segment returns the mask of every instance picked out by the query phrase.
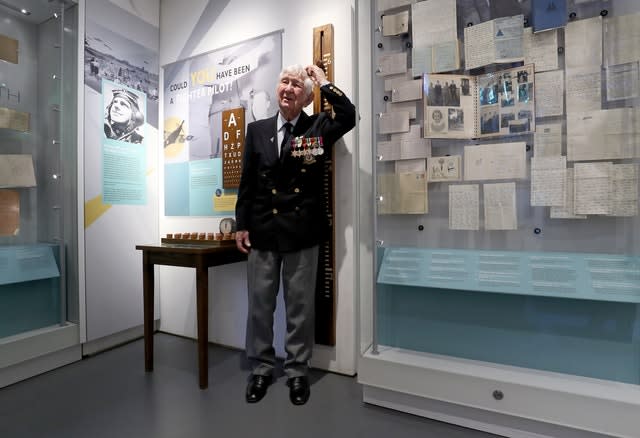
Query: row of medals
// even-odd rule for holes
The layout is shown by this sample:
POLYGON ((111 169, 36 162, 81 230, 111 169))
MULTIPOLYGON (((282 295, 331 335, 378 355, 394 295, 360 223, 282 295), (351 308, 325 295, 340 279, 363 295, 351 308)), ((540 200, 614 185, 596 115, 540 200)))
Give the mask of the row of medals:
POLYGON ((308 159, 312 156, 323 155, 324 153, 322 137, 310 137, 306 138, 300 137, 295 137, 291 142, 291 146, 292 150, 291 155, 294 157, 304 157, 308 159))

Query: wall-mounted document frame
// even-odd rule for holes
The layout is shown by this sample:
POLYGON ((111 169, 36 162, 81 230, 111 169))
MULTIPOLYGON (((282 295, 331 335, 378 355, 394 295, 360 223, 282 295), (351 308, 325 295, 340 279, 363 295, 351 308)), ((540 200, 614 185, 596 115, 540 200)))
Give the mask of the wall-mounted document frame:
MULTIPOLYGON (((376 119, 373 124, 373 173, 362 168, 360 185, 375 185, 381 176, 402 173, 411 167, 397 164, 397 157, 375 153, 416 130, 431 140, 432 157, 461 156, 461 169, 467 168, 464 147, 520 142, 524 158, 518 174, 499 180, 478 179, 454 181, 427 181, 428 214, 386 214, 378 198, 371 201, 373 224, 364 211, 360 216, 361 229, 372 230, 374 289, 372 296, 374 314, 363 319, 363 334, 373 322, 373 344, 365 354, 359 376, 365 387, 365 401, 377 403, 405 400, 407 410, 431 416, 420 408, 439 399, 478 409, 553 424, 572 424, 580 430, 623 436, 636 435, 640 390, 640 370, 636 367, 639 342, 630 329, 639 325, 640 221, 636 213, 637 181, 639 131, 636 63, 613 34, 607 34, 607 23, 621 11, 619 0, 569 4, 578 15, 566 26, 536 34, 527 56, 532 62, 535 88, 535 73, 549 71, 542 112, 533 114, 531 130, 487 137, 443 135, 430 137, 429 110, 441 111, 433 127, 448 135, 449 114, 436 105, 418 105, 415 119, 409 117, 409 131, 401 133, 378 133, 376 119), (516 369, 521 380, 534 383, 521 394, 509 393, 523 402, 535 393, 544 403, 521 410, 485 401, 481 387, 488 377, 501 388, 516 369), (577 417, 544 382, 559 388, 578 382, 581 388, 589 388, 587 399, 599 408, 592 418, 577 417), (580 164, 587 162, 612 162, 606 176, 591 182, 580 164), (442 388, 416 385, 401 387, 396 380, 398 375, 410 375, 412 382, 444 377, 442 388), (467 260, 454 252, 482 253, 481 267, 475 274, 467 272, 467 260), (604 314, 621 336, 614 341, 600 322, 604 314), (517 267, 523 259, 530 260, 528 281, 517 267), (427 253, 443 253, 442 259, 426 267, 427 253), (502 195, 488 197, 492 208, 487 216, 487 188, 502 195), (417 279, 429 272, 439 280, 428 283, 417 279), (604 345, 611 341, 621 348, 621 357, 604 345), (454 389, 461 380, 469 383, 462 395, 454 389), (544 404, 558 407, 551 416, 541 408, 544 404), (464 282, 475 275, 476 291, 464 282), (612 55, 595 49, 614 46, 612 55), (621 391, 603 396, 612 385, 621 391), (625 61, 607 68, 606 60, 625 61), (388 253, 394 254, 394 264, 385 262, 388 253), (590 69, 599 70, 597 85, 590 69), (590 35, 596 24, 602 32, 590 35), (599 12, 606 8, 609 14, 602 18, 599 12), (570 27, 569 43, 562 51, 570 27), (558 181, 559 187, 550 187, 551 180, 558 181), (616 170, 616 165, 636 165, 616 170), (575 191, 576 180, 584 187, 575 191), (588 107, 598 99, 597 109, 588 107)), ((407 73, 413 65, 412 54, 402 39, 371 32, 371 67, 368 72, 372 83, 371 114, 390 112, 391 93, 384 83, 396 79, 391 75, 380 77, 375 73, 376 59, 385 54, 407 52, 407 73)), ((458 25, 473 22, 473 28, 504 12, 477 2, 456 1, 458 25)), ((494 61, 471 72, 463 70, 447 72, 459 76, 477 76, 523 66, 524 60, 502 66, 494 61)), ((586 409, 584 396, 569 390, 562 393, 586 409)), ((531 23, 527 2, 511 2, 531 23)), ((640 14, 640 4, 626 2, 624 13, 640 14)), ((379 12, 369 14, 373 30, 381 23, 379 12)), ((412 7, 403 4, 385 12, 395 14, 412 7)), ((525 432, 545 434, 545 428, 525 432)), ((426 101, 429 85, 422 87, 426 101)), ((453 116, 454 128, 462 118, 453 116)), ((624 25, 632 18, 616 20, 624 25)), ((368 271, 359 277, 365 283, 368 271)))
POLYGON ((18 64, 19 53, 18 48, 19 48, 19 44, 18 40, 9 37, 4 35, 0 35, 0 59, 11 63, 18 64))
POLYGON ((0 154, 0 188, 32 187, 36 187, 36 181, 32 155, 30 154, 0 154))
POLYGON ((16 190, 10 190, 0 189, 0 236, 12 236, 18 234, 20 227, 20 193, 16 190))
POLYGON ((30 129, 30 115, 28 112, 18 111, 13 109, 1 107, 0 110, 0 128, 8 129, 23 132, 28 132, 30 129))

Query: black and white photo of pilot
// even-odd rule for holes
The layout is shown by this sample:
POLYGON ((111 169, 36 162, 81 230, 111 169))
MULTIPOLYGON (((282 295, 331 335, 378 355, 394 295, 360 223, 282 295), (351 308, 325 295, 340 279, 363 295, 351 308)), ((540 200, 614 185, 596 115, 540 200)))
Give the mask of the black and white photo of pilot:
POLYGON ((493 105, 498 103, 498 86, 497 82, 491 82, 485 87, 480 87, 480 106, 489 105, 493 105))
POLYGON ((456 84, 455 80, 452 79, 450 82, 446 81, 443 91, 444 95, 444 106, 451 106, 460 107, 460 86, 456 84))
POLYGON ((103 97, 106 103, 108 99, 110 99, 105 108, 104 127, 104 133, 106 138, 136 144, 142 143, 144 138, 143 131, 143 126, 145 122, 145 116, 141 108, 140 101, 140 97, 132 91, 122 87, 111 88, 110 92, 107 86, 105 88, 103 97))
POLYGON ((515 100, 514 101, 514 96, 512 93, 506 92, 508 93, 502 93, 501 96, 501 107, 507 107, 514 106, 515 100))
POLYGON ((504 128, 509 128, 510 122, 511 121, 515 120, 515 113, 511 112, 507 113, 505 113, 501 114, 501 126, 500 124, 501 129, 504 128))
POLYGON ((462 78, 461 81, 461 86, 462 96, 470 96, 470 79, 466 78, 462 78))
POLYGON ((532 93, 533 93, 533 84, 531 83, 527 83, 519 85, 518 90, 518 101, 522 103, 527 103, 530 101, 532 93))
POLYGON ((499 118, 497 109, 493 108, 489 108, 481 111, 481 134, 499 133, 499 118))
POLYGON ((526 70, 522 70, 517 72, 517 80, 518 84, 528 83, 528 71, 526 70))
POLYGON ((462 109, 452 108, 448 108, 448 126, 450 131, 464 131, 464 113, 462 109))

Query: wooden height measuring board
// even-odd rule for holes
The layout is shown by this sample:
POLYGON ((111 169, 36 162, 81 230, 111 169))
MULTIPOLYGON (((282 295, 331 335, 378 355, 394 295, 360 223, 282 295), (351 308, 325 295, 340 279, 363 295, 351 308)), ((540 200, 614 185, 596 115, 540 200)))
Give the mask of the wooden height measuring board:
MULTIPOLYGON (((335 255, 334 186, 334 180, 333 165, 335 157, 335 152, 332 147, 331 159, 326 159, 323 175, 323 194, 325 211, 330 225, 330 232, 326 241, 320 244, 319 251, 319 263, 317 275, 315 309, 316 314, 315 323, 315 342, 319 344, 335 346, 336 331, 335 310, 335 289, 336 284, 335 255)), ((328 80, 333 82, 334 78, 333 26, 330 24, 313 28, 313 62, 324 70, 328 80)), ((314 113, 325 112, 331 113, 332 109, 329 103, 321 97, 320 89, 315 88, 314 93, 314 113)))

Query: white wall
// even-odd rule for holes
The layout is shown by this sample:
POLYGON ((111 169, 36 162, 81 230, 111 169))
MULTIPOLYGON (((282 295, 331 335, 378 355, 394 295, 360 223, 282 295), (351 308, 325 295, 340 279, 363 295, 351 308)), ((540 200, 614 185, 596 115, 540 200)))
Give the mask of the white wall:
MULTIPOLYGON (((312 63, 313 27, 331 23, 334 27, 335 83, 350 96, 354 96, 355 86, 354 67, 355 51, 352 42, 355 36, 353 1, 327 0, 320 2, 304 2, 289 0, 191 0, 187 8, 182 0, 161 0, 160 43, 160 64, 164 65, 278 30, 283 29, 283 65, 312 63)), ((312 366, 347 374, 354 374, 356 369, 356 323, 353 247, 354 211, 353 205, 355 189, 352 169, 355 130, 344 137, 344 143, 339 144, 336 150, 336 267, 338 271, 337 306, 337 344, 335 348, 316 346, 312 366)), ((210 275, 210 310, 209 341, 244 349, 246 306, 246 263, 211 268, 210 275)), ((185 268, 160 267, 161 331, 196 338, 195 277, 193 270, 185 268)), ((220 218, 170 217, 164 216, 163 201, 160 205, 160 234, 190 231, 215 231, 220 218)), ((284 316, 281 298, 276 313, 276 351, 283 357, 284 316)), ((164 175, 160 164, 160 200, 164 199, 164 175)))
MULTIPOLYGON (((158 209, 159 197, 157 184, 158 142, 158 128, 152 123, 157 117, 157 105, 146 99, 146 122, 144 126, 146 161, 146 202, 141 205, 119 204, 104 204, 102 196, 103 166, 104 114, 103 98, 99 89, 92 88, 87 68, 83 68, 79 81, 82 95, 82 135, 79 139, 82 179, 79 183, 85 216, 79 224, 85 231, 79 242, 84 242, 85 288, 84 300, 86 319, 82 318, 82 340, 93 342, 143 324, 142 294, 142 254, 134 246, 158 241, 158 209)), ((158 68, 159 24, 159 0, 145 0, 109 2, 101 0, 84 0, 85 14, 79 18, 84 24, 83 39, 105 55, 136 65, 144 59, 148 71, 156 72, 158 68), (127 2, 127 10, 121 6, 127 2)))

